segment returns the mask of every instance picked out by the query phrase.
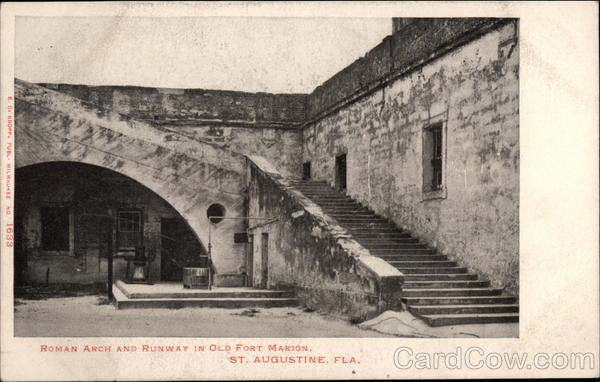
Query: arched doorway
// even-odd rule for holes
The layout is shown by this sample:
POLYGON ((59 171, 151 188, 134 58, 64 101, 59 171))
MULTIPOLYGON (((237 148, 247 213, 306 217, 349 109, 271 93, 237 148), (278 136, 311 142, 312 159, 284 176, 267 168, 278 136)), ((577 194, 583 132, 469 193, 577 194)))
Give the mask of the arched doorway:
POLYGON ((16 169, 15 177, 15 222, 18 234, 15 250, 15 283, 86 283, 106 281, 109 270, 109 256, 113 259, 112 275, 116 279, 125 277, 126 258, 134 255, 136 247, 142 247, 150 260, 150 279, 155 281, 164 280, 174 281, 181 280, 181 269, 186 266, 195 266, 207 252, 205 247, 183 217, 165 200, 148 188, 129 177, 109 169, 93 165, 74 162, 45 162, 16 169))

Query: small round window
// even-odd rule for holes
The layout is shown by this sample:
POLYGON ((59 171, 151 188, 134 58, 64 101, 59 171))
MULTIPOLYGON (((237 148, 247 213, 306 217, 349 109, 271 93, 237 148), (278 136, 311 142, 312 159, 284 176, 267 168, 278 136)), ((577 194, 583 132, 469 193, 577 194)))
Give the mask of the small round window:
POLYGON ((210 205, 207 210, 207 216, 210 220, 211 222, 216 224, 222 221, 224 216, 225 216, 225 208, 223 205, 215 203, 215 204, 210 205))

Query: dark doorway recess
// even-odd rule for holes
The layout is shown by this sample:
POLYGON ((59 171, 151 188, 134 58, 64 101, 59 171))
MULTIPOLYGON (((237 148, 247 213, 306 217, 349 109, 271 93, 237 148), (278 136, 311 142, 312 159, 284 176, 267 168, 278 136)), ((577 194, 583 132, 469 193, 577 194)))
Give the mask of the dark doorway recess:
POLYGON ((175 218, 161 218, 161 242, 162 246, 161 261, 161 280, 168 281, 183 281, 183 267, 206 267, 206 253, 187 224, 183 219, 175 218))
POLYGON ((342 154, 336 157, 336 186, 338 190, 346 192, 347 187, 347 165, 346 154, 342 154))
POLYGON ((303 163, 303 175, 302 179, 305 180, 310 180, 311 178, 311 162, 307 162, 303 163))

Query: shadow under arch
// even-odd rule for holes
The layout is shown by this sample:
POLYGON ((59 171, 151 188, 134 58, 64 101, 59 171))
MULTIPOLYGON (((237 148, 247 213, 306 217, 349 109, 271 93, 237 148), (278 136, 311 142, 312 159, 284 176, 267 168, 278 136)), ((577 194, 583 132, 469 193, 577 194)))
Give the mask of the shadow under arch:
MULTIPOLYGON (((93 203, 101 194, 108 195, 108 191, 116 192, 108 189, 111 187, 110 181, 102 181, 102 178, 109 179, 116 179, 121 178, 130 185, 126 187, 137 187, 144 192, 163 202, 172 212, 173 216, 179 218, 193 235, 195 240, 201 249, 201 255, 207 254, 207 248, 193 226, 189 224, 188 220, 169 199, 169 194, 164 197, 142 182, 134 176, 120 172, 110 167, 83 162, 58 160, 56 161, 41 161, 17 167, 15 171, 15 223, 22 218, 23 203, 27 203, 27 195, 22 194, 27 191, 24 187, 29 187, 37 181, 43 187, 43 183, 50 181, 56 184, 66 179, 65 173, 72 178, 81 176, 86 177, 86 182, 82 181, 83 186, 73 191, 72 203, 78 204, 81 199, 88 203, 93 203)), ((18 229, 16 246, 23 245, 23 229, 18 229)), ((112 219, 112 225, 116 222, 116 215, 107 215, 104 217, 112 219)), ((25 250, 20 248, 15 248, 15 252, 25 250)), ((162 230, 158 235, 162 237, 162 230)), ((15 273, 15 282, 18 276, 15 273)))
MULTIPOLYGON (((199 234, 194 227, 190 225, 185 213, 178 208, 177 203, 173 203, 170 199, 169 195, 164 195, 154 190, 151 186, 146 184, 134 174, 128 174, 114 169, 109 166, 103 166, 96 164, 83 161, 48 160, 45 161, 31 162, 21 166, 17 166, 15 170, 15 180, 17 177, 17 173, 23 172, 23 170, 35 168, 35 166, 51 164, 61 165, 62 164, 72 164, 76 165, 87 166, 109 172, 115 173, 126 178, 155 195, 164 201, 179 214, 194 234, 196 238, 206 252, 207 249, 202 240, 199 234)), ((18 194, 18 184, 15 183, 15 193, 18 194)))

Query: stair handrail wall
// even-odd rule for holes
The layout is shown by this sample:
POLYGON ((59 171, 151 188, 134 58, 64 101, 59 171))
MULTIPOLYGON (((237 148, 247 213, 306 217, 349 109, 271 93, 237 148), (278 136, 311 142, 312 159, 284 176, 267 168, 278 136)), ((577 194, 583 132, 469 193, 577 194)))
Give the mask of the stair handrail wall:
POLYGON ((372 255, 332 218, 323 212, 320 207, 291 185, 292 179, 283 177, 265 158, 258 156, 248 156, 248 174, 249 214, 256 216, 281 216, 277 223, 269 225, 265 232, 278 236, 276 240, 270 241, 279 254, 275 253, 268 256, 278 256, 274 262, 280 266, 273 270, 269 269, 269 287, 284 288, 294 287, 297 291, 299 302, 312 309, 336 313, 358 321, 373 317, 387 310, 403 310, 401 300, 404 277, 400 271, 385 261, 372 255), (319 263, 318 265, 293 263, 307 258, 319 263), (294 240, 294 235, 298 235, 299 240, 294 240))

